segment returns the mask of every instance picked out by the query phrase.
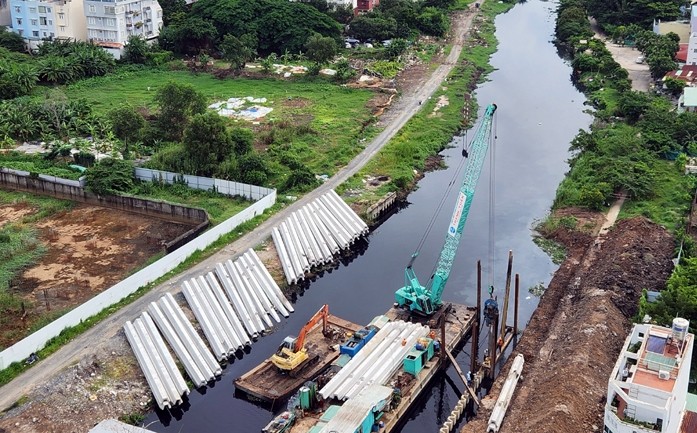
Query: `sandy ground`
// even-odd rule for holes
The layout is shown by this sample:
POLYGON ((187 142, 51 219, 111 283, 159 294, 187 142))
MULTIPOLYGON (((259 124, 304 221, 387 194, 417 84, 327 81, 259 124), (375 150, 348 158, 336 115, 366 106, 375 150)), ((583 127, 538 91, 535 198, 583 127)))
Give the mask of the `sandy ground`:
MULTIPOLYGON (((299 199, 261 224, 256 229, 192 268, 153 289, 138 300, 123 308, 63 347, 48 359, 42 361, 7 385, 0 388, 0 408, 6 410, 0 417, 0 432, 84 432, 103 419, 144 411, 151 395, 144 386, 144 379, 125 340, 122 329, 124 322, 137 316, 147 305, 167 292, 178 293, 181 282, 211 270, 215 263, 235 257, 249 249, 265 243, 270 236, 271 228, 277 225, 291 213, 347 180, 375 155, 406 123, 421 107, 419 103, 432 95, 455 65, 476 13, 471 10, 458 14, 453 21, 454 44, 448 56, 439 59, 440 65, 434 70, 423 67, 420 72, 410 71, 402 76, 404 83, 399 98, 386 110, 380 124, 383 129, 377 137, 367 144, 365 150, 320 187, 299 199), (118 363, 124 367, 113 372, 107 368, 113 363, 118 363), (66 397, 66 390, 79 390, 66 397), (18 400, 21 404, 7 411, 18 400)), ((258 253, 268 268, 277 257, 270 251, 258 253)))
POLYGON ((47 250, 35 264, 25 269, 10 285, 10 292, 24 300, 24 309, 6 309, 2 311, 0 338, 0 347, 7 347, 27 335, 27 330, 44 315, 64 311, 82 303, 121 280, 152 257, 162 251, 162 243, 173 239, 190 229, 190 226, 142 216, 111 209, 79 205, 70 210, 58 213, 34 223, 24 222, 24 218, 34 213, 35 209, 25 203, 0 205, 0 216, 4 223, 28 224, 38 229, 38 238, 47 250))

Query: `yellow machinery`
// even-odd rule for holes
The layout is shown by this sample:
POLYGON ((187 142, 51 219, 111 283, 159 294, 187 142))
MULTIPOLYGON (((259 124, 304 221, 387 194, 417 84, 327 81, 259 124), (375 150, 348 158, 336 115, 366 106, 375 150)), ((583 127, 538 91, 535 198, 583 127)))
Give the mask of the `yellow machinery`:
POLYGON ((304 345, 307 334, 321 319, 323 328, 323 334, 326 334, 326 329, 327 317, 329 313, 327 304, 325 304, 307 323, 301 330, 298 337, 289 336, 285 338, 276 353, 271 357, 271 361, 280 371, 292 374, 292 372, 305 363, 310 358, 304 345))

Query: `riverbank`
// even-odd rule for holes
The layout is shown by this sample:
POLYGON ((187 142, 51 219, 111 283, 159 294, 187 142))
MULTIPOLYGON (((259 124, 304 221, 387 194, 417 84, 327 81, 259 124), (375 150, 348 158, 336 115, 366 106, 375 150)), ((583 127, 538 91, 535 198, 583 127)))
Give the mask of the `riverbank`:
POLYGON ((604 215, 575 210, 565 210, 563 216, 576 216, 578 223, 574 230, 561 226, 547 235, 568 249, 567 258, 553 277, 519 343, 503 367, 489 394, 483 400, 479 414, 461 429, 462 433, 484 432, 493 407, 514 357, 520 353, 526 358, 522 378, 510 405, 500 432, 569 433, 583 433, 602 431, 604 407, 608 379, 637 309, 642 289, 657 290, 663 286, 672 269, 674 238, 668 231, 644 218, 634 218, 621 221, 605 235, 596 236, 604 215), (589 222, 597 228, 591 233, 584 233, 582 228, 589 222))

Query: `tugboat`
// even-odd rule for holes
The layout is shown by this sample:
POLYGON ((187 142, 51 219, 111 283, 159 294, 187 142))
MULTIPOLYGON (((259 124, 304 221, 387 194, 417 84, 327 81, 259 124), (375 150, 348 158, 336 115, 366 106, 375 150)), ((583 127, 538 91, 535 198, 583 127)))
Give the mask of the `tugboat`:
POLYGON ((284 433, 289 431, 294 422, 296 418, 294 413, 289 411, 284 411, 276 417, 268 424, 262 429, 262 433, 284 433))

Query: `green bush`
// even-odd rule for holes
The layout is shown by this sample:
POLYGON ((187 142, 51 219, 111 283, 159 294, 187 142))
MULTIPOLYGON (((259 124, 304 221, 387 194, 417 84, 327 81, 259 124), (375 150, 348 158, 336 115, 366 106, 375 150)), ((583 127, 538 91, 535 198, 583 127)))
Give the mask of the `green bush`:
POLYGON ((130 162, 112 158, 108 158, 101 161, 96 165, 90 168, 86 172, 86 187, 95 194, 104 195, 116 195, 130 190, 134 185, 134 169, 130 162))

